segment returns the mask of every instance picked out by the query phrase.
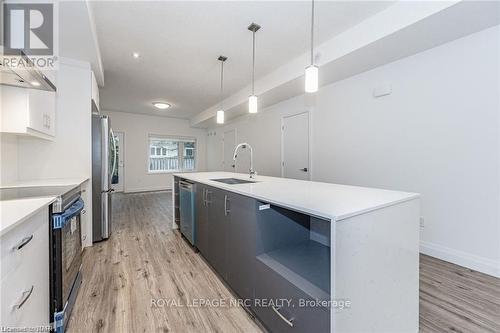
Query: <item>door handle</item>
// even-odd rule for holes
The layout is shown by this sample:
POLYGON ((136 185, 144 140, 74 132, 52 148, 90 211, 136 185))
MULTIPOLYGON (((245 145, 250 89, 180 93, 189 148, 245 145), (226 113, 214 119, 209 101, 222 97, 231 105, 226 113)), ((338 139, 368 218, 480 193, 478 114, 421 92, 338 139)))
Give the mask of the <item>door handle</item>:
POLYGON ((308 172, 308 168, 302 168, 298 170, 305 172, 308 172))

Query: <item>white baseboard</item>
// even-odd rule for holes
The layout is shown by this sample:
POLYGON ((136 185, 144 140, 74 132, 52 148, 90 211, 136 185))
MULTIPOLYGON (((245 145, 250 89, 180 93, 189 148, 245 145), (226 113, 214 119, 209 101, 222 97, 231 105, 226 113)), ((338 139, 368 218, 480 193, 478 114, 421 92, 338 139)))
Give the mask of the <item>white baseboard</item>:
POLYGON ((130 193, 143 192, 162 191, 171 191, 171 187, 161 186, 151 186, 153 187, 135 188, 130 188, 124 189, 124 193, 130 193))
POLYGON ((500 261, 497 261, 450 248, 425 241, 420 241, 420 253, 427 255, 465 267, 490 275, 496 277, 500 278, 500 261))

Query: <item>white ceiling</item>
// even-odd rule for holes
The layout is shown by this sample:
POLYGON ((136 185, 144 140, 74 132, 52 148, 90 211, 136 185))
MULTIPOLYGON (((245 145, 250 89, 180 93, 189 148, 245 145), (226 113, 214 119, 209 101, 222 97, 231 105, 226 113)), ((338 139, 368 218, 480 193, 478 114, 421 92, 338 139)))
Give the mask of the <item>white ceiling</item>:
MULTIPOLYGON (((263 26, 257 34, 257 59, 256 78, 263 77, 284 63, 305 52, 309 46, 310 1, 276 2, 257 1, 253 2, 236 1, 232 2, 145 2, 141 1, 125 2, 96 1, 91 3, 104 67, 105 85, 101 90, 101 108, 108 110, 163 115, 172 117, 189 118, 217 103, 219 96, 219 64, 216 58, 222 54, 229 58, 225 65, 225 96, 229 95, 249 85, 251 75, 251 34, 246 27, 253 21, 263 26), (167 101, 174 106, 167 111, 158 111, 151 106, 152 101, 167 101), (132 52, 139 52, 142 56, 137 60, 132 58, 132 52)), ((318 44, 348 29, 389 6, 392 2, 361 1, 329 2, 316 2, 316 40, 318 44)))
MULTIPOLYGON (((322 55, 317 64, 320 68, 319 85, 323 86, 352 76, 374 68, 426 50, 456 39, 500 24, 500 1, 460 1, 458 2, 399 2, 382 12, 318 46, 314 51, 322 55)), ((256 87, 262 88, 258 91, 259 97, 259 107, 262 111, 267 107, 298 95, 303 95, 305 105, 313 106, 315 102, 314 95, 304 94, 303 86, 304 82, 302 63, 308 54, 304 54, 256 82, 256 87)), ((226 123, 235 118, 247 113, 247 88, 225 99, 226 123)), ((216 105, 191 118, 191 126, 206 128, 215 126, 216 105)))

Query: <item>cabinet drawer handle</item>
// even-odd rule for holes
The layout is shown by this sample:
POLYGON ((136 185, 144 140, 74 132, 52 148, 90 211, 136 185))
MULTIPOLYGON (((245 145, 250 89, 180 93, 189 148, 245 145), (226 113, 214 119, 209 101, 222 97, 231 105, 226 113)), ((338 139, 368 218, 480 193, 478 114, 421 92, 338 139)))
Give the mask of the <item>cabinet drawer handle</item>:
POLYGON ((19 244, 15 245, 13 248, 13 250, 19 250, 23 248, 26 245, 33 239, 33 235, 29 235, 31 236, 26 237, 21 240, 19 244))
POLYGON ((228 197, 226 194, 224 197, 224 213, 226 217, 230 212, 229 208, 228 210, 228 206, 227 204, 229 200, 228 201, 228 197))
POLYGON ((209 194, 213 193, 212 192, 208 190, 206 190, 206 204, 208 205, 212 202, 210 201, 209 200, 209 194))
POLYGON ((291 327, 293 327, 293 318, 289 319, 286 318, 278 311, 282 308, 278 307, 272 306, 273 311, 288 325, 291 327))
POLYGON ((33 284, 30 289, 23 292, 22 294, 23 296, 20 302, 19 303, 14 305, 13 308, 18 309, 19 309, 25 304, 32 294, 34 289, 34 288, 33 284))

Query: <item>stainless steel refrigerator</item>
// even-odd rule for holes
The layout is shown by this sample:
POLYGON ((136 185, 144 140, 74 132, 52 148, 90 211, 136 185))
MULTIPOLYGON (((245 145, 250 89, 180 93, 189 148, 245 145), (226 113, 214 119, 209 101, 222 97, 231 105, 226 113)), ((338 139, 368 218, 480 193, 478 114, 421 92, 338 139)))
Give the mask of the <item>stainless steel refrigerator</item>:
POLYGON ((92 196, 93 242, 97 242, 109 238, 111 231, 112 210, 111 207, 111 194, 114 190, 111 188, 112 176, 117 166, 117 155, 116 144, 109 117, 96 114, 92 114, 92 196))

